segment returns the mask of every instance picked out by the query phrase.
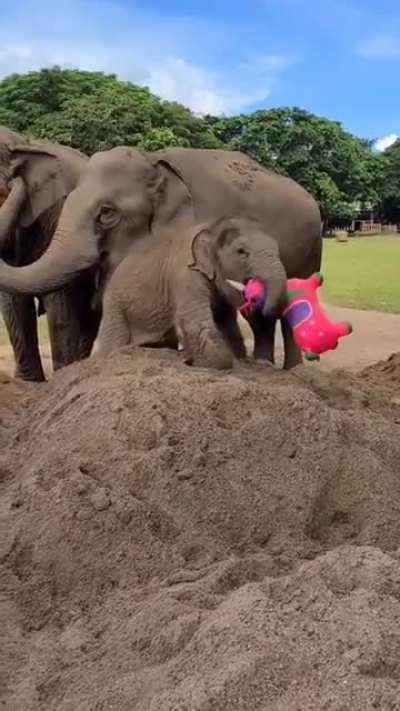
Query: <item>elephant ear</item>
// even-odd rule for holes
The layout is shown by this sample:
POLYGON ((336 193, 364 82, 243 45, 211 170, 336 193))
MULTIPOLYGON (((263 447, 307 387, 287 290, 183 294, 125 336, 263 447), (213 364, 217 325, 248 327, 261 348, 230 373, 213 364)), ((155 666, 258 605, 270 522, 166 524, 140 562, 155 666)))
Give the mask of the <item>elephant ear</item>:
POLYGON ((190 192, 185 182, 180 174, 169 164, 167 160, 161 160, 150 156, 150 159, 156 169, 156 173, 154 179, 149 187, 152 195, 152 200, 154 207, 153 227, 162 230, 169 226, 174 225, 182 227, 185 225, 189 226, 195 223, 195 217, 192 199, 190 192))
POLYGON ((67 196, 74 186, 63 171, 62 164, 59 158, 49 150, 36 146, 21 145, 11 148, 11 173, 14 177, 19 174, 24 180, 28 189, 28 197, 21 214, 20 223, 23 228, 31 225, 47 210, 52 207, 59 201, 67 196))
POLYGON ((197 229, 192 239, 191 246, 193 261, 188 265, 190 269, 198 271, 208 278, 210 281, 214 279, 215 275, 215 267, 213 262, 213 258, 211 246, 212 240, 212 235, 210 230, 207 226, 203 226, 197 229))

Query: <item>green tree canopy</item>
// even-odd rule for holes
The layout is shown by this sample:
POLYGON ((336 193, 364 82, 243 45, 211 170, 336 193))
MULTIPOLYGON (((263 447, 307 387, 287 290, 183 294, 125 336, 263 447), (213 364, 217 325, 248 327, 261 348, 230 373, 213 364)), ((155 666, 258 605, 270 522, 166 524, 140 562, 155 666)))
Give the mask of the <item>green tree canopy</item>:
POLYGON ((46 138, 73 146, 89 154, 119 145, 131 145, 153 150, 168 146, 215 147, 218 142, 211 129, 203 120, 193 115, 191 111, 176 103, 163 101, 156 97, 146 88, 120 81, 113 75, 75 70, 64 70, 57 67, 21 75, 13 75, 0 82, 0 123, 38 138, 46 138))
POLYGON ((398 140, 382 154, 381 170, 378 176, 380 199, 380 210, 382 215, 389 221, 395 223, 400 223, 400 140, 398 140))

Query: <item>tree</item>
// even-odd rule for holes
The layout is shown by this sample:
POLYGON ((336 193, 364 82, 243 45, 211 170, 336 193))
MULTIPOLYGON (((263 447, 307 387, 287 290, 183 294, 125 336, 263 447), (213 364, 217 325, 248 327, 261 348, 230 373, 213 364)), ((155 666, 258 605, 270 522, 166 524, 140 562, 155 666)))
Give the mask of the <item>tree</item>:
POLYGON ((345 195, 339 189, 331 177, 325 173, 321 173, 316 177, 315 184, 315 197, 320 205, 321 215, 325 229, 329 222, 350 221, 356 217, 357 213, 357 208, 355 203, 349 202, 345 195))
POLYGON ((386 149, 381 156, 380 169, 378 176, 379 207, 382 218, 389 222, 399 224, 400 222, 400 139, 393 144, 393 145, 386 149))
POLYGON ((46 138, 78 148, 88 154, 112 148, 118 145, 130 145, 137 146, 150 131, 157 115, 158 101, 148 90, 136 87, 106 86, 90 94, 70 99, 64 102, 60 110, 42 115, 31 127, 32 134, 40 138, 46 138))
POLYGON ((100 89, 113 84, 117 81, 115 75, 105 75, 99 72, 88 72, 76 70, 64 70, 58 67, 26 73, 22 75, 14 74, 0 81, 0 122, 5 124, 17 131, 26 132, 34 132, 35 125, 46 115, 61 111, 65 102, 81 96, 88 96, 100 89))
POLYGON ((65 70, 55 67, 22 75, 13 75, 0 82, 0 122, 18 131, 29 133, 34 137, 45 138, 73 146, 89 154, 119 145, 131 145, 148 150, 171 146, 215 147, 219 144, 210 127, 201 119, 193 115, 190 110, 177 103, 162 101, 146 88, 120 81, 114 75, 76 70, 65 70))

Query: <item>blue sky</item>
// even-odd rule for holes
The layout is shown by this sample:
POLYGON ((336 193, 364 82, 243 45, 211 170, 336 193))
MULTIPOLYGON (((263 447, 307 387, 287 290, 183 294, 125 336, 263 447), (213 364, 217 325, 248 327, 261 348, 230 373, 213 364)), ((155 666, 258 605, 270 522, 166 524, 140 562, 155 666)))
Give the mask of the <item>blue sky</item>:
POLYGON ((359 135, 388 142, 400 132, 400 1, 396 0, 221 0, 212 3, 201 0, 0 0, 0 76, 56 64, 114 72, 122 78, 147 85, 161 97, 179 100, 196 111, 229 114, 261 108, 295 105, 342 122, 347 129, 359 135))

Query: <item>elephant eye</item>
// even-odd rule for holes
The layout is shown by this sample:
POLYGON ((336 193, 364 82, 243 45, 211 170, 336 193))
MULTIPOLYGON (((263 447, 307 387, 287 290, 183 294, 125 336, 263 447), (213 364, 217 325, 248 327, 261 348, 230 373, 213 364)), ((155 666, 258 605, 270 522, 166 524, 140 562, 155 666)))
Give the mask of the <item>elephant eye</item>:
POLYGON ((239 247, 237 250, 237 252, 240 256, 244 257, 248 257, 249 255, 248 251, 244 248, 243 247, 239 247))
POLYGON ((120 218, 119 214, 117 212, 114 208, 110 206, 105 205, 101 207, 99 214, 98 219, 100 226, 107 228, 113 227, 119 222, 120 218))

